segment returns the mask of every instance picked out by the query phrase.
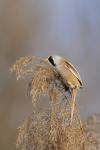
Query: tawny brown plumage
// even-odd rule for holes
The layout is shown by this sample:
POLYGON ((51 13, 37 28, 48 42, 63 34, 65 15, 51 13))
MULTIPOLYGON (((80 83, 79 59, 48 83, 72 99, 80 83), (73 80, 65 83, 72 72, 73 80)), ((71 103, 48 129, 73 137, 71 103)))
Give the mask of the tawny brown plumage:
POLYGON ((68 63, 70 62, 64 61, 66 62, 61 62, 61 63, 58 67, 59 70, 58 70, 61 75, 65 81, 66 83, 67 84, 68 84, 70 88, 77 88, 77 89, 81 87, 82 85, 82 81, 79 74, 74 67, 70 64, 68 63))

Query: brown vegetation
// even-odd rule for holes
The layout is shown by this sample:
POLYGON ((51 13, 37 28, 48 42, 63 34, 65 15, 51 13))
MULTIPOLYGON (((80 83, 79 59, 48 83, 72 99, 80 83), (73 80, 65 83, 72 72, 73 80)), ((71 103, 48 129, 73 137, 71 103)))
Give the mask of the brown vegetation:
POLYGON ((86 131, 83 126, 81 122, 77 105, 76 104, 73 120, 73 122, 70 126, 71 102, 70 98, 71 100, 70 94, 65 92, 62 81, 61 80, 58 76, 43 60, 44 59, 39 58, 32 56, 34 57, 28 57, 22 58, 16 62, 16 64, 12 67, 11 72, 15 71, 16 73, 17 79, 23 78, 23 77, 31 75, 31 80, 29 84, 29 92, 32 97, 33 108, 33 112, 31 115, 25 122, 22 126, 18 128, 18 136, 16 144, 16 149, 19 150, 88 150, 92 150, 90 147, 92 145, 94 146, 94 150, 97 149, 97 143, 90 140, 90 136, 88 136, 86 131), (42 111, 37 111, 37 105, 38 101, 41 101, 41 96, 45 95, 49 98, 49 103, 48 107, 42 109, 42 111), (38 64, 37 61, 41 61, 38 64))

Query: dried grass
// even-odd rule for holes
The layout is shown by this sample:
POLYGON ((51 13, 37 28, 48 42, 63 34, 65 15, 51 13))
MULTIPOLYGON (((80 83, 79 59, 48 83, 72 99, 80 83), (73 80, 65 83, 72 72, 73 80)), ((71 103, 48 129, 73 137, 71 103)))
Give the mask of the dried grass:
POLYGON ((90 143, 84 130, 82 125, 77 106, 75 108, 73 120, 72 125, 70 125, 71 104, 70 95, 68 92, 66 94, 62 80, 59 77, 57 73, 53 71, 47 63, 43 61, 43 59, 32 56, 33 57, 26 57, 22 58, 16 62, 16 64, 12 67, 11 72, 15 71, 16 73, 17 79, 23 78, 27 76, 32 76, 32 78, 29 84, 30 95, 32 96, 33 109, 33 113, 31 115, 25 122, 18 130, 18 136, 16 144, 16 149, 19 150, 89 150, 89 145, 92 143, 90 143), (42 97, 43 95, 47 95, 48 96, 50 100, 49 102, 49 106, 41 111, 36 111, 37 107, 37 102, 42 100, 41 99, 41 95, 42 97), (39 63, 35 63, 38 59, 39 63))

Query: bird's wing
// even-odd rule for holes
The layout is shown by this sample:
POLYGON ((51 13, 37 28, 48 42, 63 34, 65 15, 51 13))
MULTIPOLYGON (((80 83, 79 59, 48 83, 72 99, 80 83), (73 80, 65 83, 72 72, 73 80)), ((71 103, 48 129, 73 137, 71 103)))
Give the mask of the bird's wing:
POLYGON ((80 76, 80 75, 76 69, 70 62, 65 60, 65 68, 66 66, 68 70, 69 69, 76 77, 79 81, 82 86, 82 80, 80 76))

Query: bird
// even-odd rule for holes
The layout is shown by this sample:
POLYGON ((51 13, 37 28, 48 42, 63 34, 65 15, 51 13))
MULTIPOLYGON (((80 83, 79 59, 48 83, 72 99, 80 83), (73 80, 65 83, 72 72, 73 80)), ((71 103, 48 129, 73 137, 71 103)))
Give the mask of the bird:
POLYGON ((62 79, 66 87, 68 87, 67 90, 68 88, 71 89, 72 93, 71 91, 72 95, 71 93, 72 100, 71 115, 71 123, 72 125, 74 110, 75 104, 75 100, 77 93, 77 91, 81 88, 82 88, 83 85, 82 80, 80 76, 80 75, 76 69, 67 58, 64 58, 61 56, 55 54, 53 55, 52 55, 48 57, 45 59, 48 63, 52 69, 58 73, 62 79))

